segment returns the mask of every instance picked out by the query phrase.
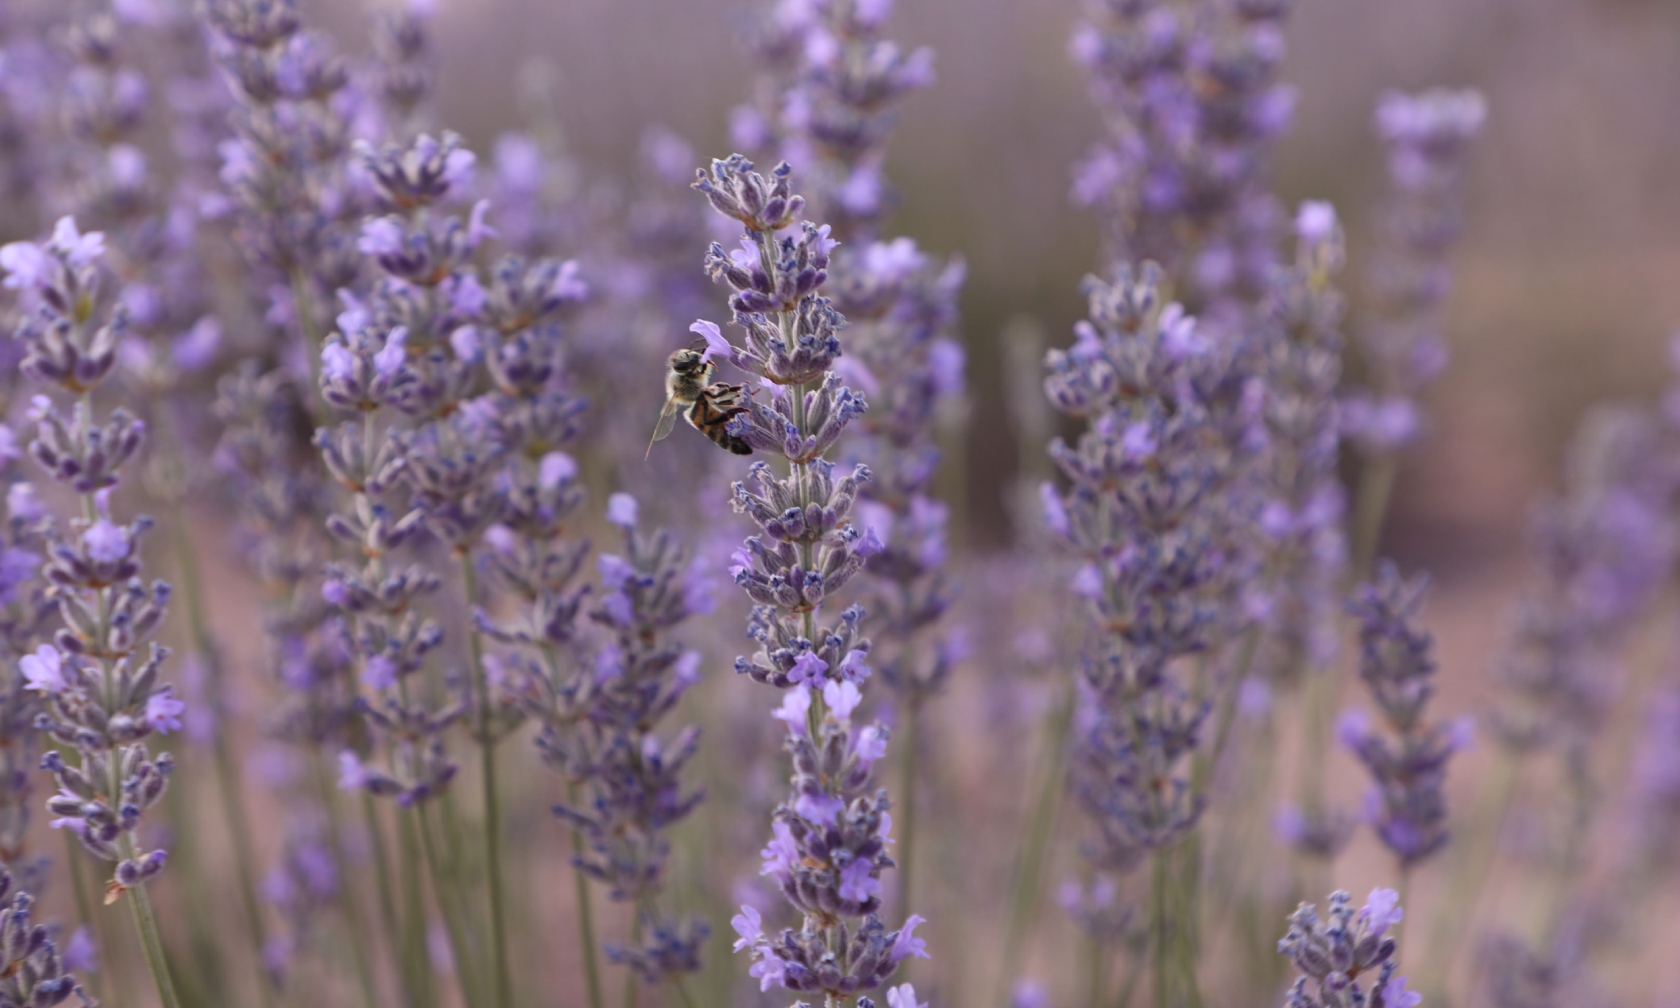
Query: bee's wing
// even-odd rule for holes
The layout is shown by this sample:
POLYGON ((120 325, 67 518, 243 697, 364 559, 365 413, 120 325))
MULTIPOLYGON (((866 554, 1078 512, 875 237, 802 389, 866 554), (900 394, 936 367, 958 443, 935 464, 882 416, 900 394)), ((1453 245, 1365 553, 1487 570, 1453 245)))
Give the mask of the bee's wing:
POLYGON ((651 454, 651 448, 653 444, 667 437, 673 429, 679 412, 679 404, 674 398, 667 398, 665 402, 648 447, 648 451, 644 458, 651 454))

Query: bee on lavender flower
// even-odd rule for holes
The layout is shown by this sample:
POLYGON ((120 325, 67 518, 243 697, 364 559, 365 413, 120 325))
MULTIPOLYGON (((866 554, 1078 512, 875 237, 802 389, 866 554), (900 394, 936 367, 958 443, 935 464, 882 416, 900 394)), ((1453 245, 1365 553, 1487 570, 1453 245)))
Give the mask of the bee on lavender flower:
POLYGON ((730 419, 747 411, 746 394, 741 384, 707 383, 716 368, 700 351, 691 348, 675 351, 667 358, 666 399, 645 457, 650 455, 653 444, 667 437, 673 429, 678 413, 684 411, 689 424, 720 447, 739 455, 752 454, 752 448, 742 439, 727 432, 726 425, 730 419))

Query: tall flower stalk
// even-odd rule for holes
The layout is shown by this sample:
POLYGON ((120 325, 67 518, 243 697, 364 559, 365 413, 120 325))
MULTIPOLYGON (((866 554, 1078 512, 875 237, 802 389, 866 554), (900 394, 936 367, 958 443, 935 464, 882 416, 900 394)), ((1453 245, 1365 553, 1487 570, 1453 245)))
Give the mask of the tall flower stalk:
MULTIPOLYGON (((946 571, 949 508, 930 492, 940 459, 937 424, 963 394, 965 353, 953 335, 966 265, 959 259, 940 264, 907 237, 882 238, 882 223, 897 203, 884 171, 886 149, 901 99, 934 83, 932 49, 903 50, 887 35, 892 0, 823 0, 780 4, 760 32, 758 48, 783 91, 775 93, 775 115, 762 118, 763 141, 778 141, 783 158, 804 168, 800 186, 840 242, 828 265, 830 297, 847 320, 849 353, 835 367, 875 404, 840 451, 842 459, 868 461, 874 477, 861 490, 860 519, 875 530, 885 549, 867 565, 866 604, 874 615, 874 663, 895 700, 896 723, 902 728, 899 801, 900 904, 908 907, 914 898, 917 769, 924 704, 941 691, 964 646, 961 631, 938 632, 954 596, 946 571)), ((748 119, 760 114, 749 107, 737 113, 748 119)))
POLYGON ((804 200, 792 192, 786 162, 765 177, 737 154, 700 173, 695 185, 719 213, 744 226, 742 254, 728 255, 715 243, 705 259, 709 274, 732 289, 733 322, 745 332, 745 346, 735 346, 712 322, 696 322, 707 351, 763 382, 726 429, 754 450, 786 459, 787 475, 779 478, 764 461, 752 464, 757 493, 737 482, 733 501, 763 532, 747 539, 731 567, 736 582, 755 604, 748 630, 761 649, 736 661, 737 672, 785 692, 775 716, 786 724, 793 767, 790 795, 777 807, 762 869, 800 916, 799 927, 765 933, 762 912, 749 905, 732 921, 764 991, 775 985, 801 993, 821 992, 829 1008, 882 985, 905 957, 927 954, 912 932, 922 918, 912 915, 894 932, 879 920, 891 822, 885 789, 871 788, 873 767, 886 753, 886 732, 879 724, 852 725, 868 676, 868 642, 861 635, 862 608, 851 606, 825 627, 819 621, 822 604, 852 580, 880 547, 878 539, 849 521, 868 467, 840 476, 825 456, 865 405, 834 373, 844 319, 821 292, 834 242, 826 228, 798 219, 804 200))
POLYGON ((1234 457, 1216 433, 1216 417, 1198 393, 1224 362, 1182 307, 1159 300, 1160 271, 1148 264, 1139 272, 1122 269, 1115 284, 1087 278, 1090 319, 1077 327, 1074 346, 1048 354, 1046 390, 1055 408, 1087 425, 1074 445, 1055 439, 1049 452, 1070 485, 1066 491, 1043 488, 1049 527, 1084 560, 1070 586, 1089 608, 1074 729, 1071 786, 1096 831, 1086 851, 1096 872, 1124 875, 1147 859, 1155 863, 1151 917, 1156 998, 1161 1005, 1195 1003, 1196 929, 1193 909, 1169 859, 1199 821, 1206 802, 1205 785, 1191 767, 1213 704, 1214 678, 1191 664, 1229 636, 1242 615, 1231 602, 1240 574, 1233 539, 1245 519, 1242 501, 1232 495, 1234 457))
POLYGON ((1367 578, 1375 561, 1397 467, 1397 453, 1422 435, 1419 395, 1440 375, 1447 362, 1443 312, 1451 287, 1450 258, 1464 227, 1464 194, 1470 148, 1485 119, 1486 102, 1479 92, 1438 89, 1411 95, 1393 91, 1383 96, 1375 113, 1376 127, 1387 148, 1389 190, 1382 208, 1380 239, 1373 252, 1369 285, 1375 301, 1371 322, 1360 330, 1365 386, 1349 394, 1344 405, 1344 432, 1361 449, 1362 465, 1353 514, 1352 547, 1355 577, 1367 578))
POLYGON ((58 816, 53 825, 70 830, 95 859, 115 864, 106 888, 106 904, 126 899, 160 999, 166 1008, 180 1008, 146 885, 165 868, 166 850, 145 851, 139 833, 143 813, 161 799, 175 762, 169 754, 151 755, 148 737, 180 728, 184 706, 159 676, 170 651, 150 639, 164 620, 171 592, 167 583, 142 581, 139 542, 152 523, 144 517, 122 526, 111 520, 110 497, 125 464, 135 458, 145 437, 144 425, 120 407, 100 421, 93 393, 110 374, 128 316, 103 285, 103 234, 81 234, 71 218, 63 218, 45 244, 13 243, 0 250, 7 286, 19 290, 32 311, 17 334, 28 348, 21 369, 33 382, 57 392, 71 404, 38 395, 32 414, 38 427, 29 452, 52 479, 79 495, 82 513, 66 530, 54 528, 44 573, 64 626, 19 665, 31 687, 43 695, 45 708, 37 723, 50 738, 76 753, 74 764, 59 750, 49 750, 41 761, 60 787, 47 806, 58 816))

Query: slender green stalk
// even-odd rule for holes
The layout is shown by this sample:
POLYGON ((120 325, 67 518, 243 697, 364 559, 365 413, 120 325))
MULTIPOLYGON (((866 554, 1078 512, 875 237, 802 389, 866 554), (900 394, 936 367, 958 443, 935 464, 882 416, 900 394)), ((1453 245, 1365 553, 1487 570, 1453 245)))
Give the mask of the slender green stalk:
MULTIPOLYGON (((359 984, 368 1008, 379 1008, 380 1002, 372 971, 371 960, 366 944, 366 931, 356 893, 356 888, 348 876, 341 880, 339 895, 359 984)), ((328 821, 329 848, 336 864, 343 866, 348 864, 342 840, 342 824, 335 793, 318 751, 312 754, 312 767, 318 798, 326 813, 328 821)))
MULTIPOLYGON (((154 984, 157 989, 163 1008, 180 1008, 180 1001, 177 995, 162 945, 156 919, 143 881, 127 891, 131 913, 154 984)), ((132 857, 132 850, 124 852, 126 857, 132 857)))
POLYGON ((1102 1008, 1106 986, 1105 963, 1107 958, 1102 945, 1094 936, 1085 933, 1081 945, 1081 949, 1085 967, 1086 997, 1087 1008, 1102 1008))
MULTIPOLYGON (((638 986, 634 972, 625 970, 625 984, 623 990, 623 1008, 636 1008, 638 992, 638 986)), ((628 944, 633 947, 639 944, 642 932, 643 914, 638 910, 633 916, 628 944)))
MULTIPOLYGON (((574 862, 573 872, 579 933, 580 950, 583 960, 590 1008, 603 1008, 604 1003, 595 936, 591 896, 588 877, 574 862)), ((571 834, 574 856, 581 856, 584 847, 580 830, 572 829, 571 834)), ((578 802, 578 785, 572 782, 568 789, 568 803, 575 806, 578 802)))
POLYGON ((1367 580, 1372 573, 1397 474, 1398 461, 1390 451, 1364 459, 1355 498, 1353 518, 1352 565, 1350 569, 1357 583, 1367 580))
POLYGON ((450 887, 437 853, 428 816, 423 805, 415 811, 413 827, 418 834, 420 846, 431 876, 435 899, 448 936, 455 963, 455 973, 463 1003, 470 1008, 478 1008, 480 986, 474 981, 471 952, 462 929, 462 917, 450 896, 450 887))
MULTIPOLYGON (((502 817, 496 773, 496 742, 492 734, 489 689, 484 665, 482 640, 476 632, 468 632, 473 687, 478 707, 478 737, 484 810, 484 841, 490 916, 490 951, 496 983, 494 1004, 500 1008, 512 1008, 512 986, 507 947, 505 893, 502 860, 502 817)), ((460 556, 460 565, 469 612, 478 597, 477 574, 469 552, 463 551, 460 556)))
MULTIPOLYGON (((899 809, 899 830, 898 855, 900 916, 906 916, 914 905, 913 884, 915 865, 917 761, 920 738, 921 705, 920 698, 912 694, 905 710, 903 747, 904 755, 900 765, 901 772, 898 801, 894 803, 899 809)), ((909 962, 900 963, 899 974, 905 973, 909 962)))
MULTIPOLYGON (((255 880, 256 872, 248 808, 225 726, 219 725, 213 733, 212 751, 219 802, 234 856, 236 881, 247 930, 256 949, 266 948, 268 940, 255 880)), ((178 498, 171 503, 172 535, 193 648, 206 668, 207 703, 214 715, 222 714, 225 671, 208 627, 198 560, 190 536, 186 534, 187 518, 178 498)), ((260 956, 255 960, 261 1003, 273 1005, 276 977, 261 966, 260 956)))
MULTIPOLYGON (((69 866, 75 903, 80 920, 91 930, 95 944, 107 970, 116 975, 115 950, 109 939, 102 915, 95 912, 92 898, 87 889, 86 867, 83 855, 72 831, 67 830, 62 832, 66 848, 66 861, 69 866)), ((103 1003, 105 999, 102 980, 103 972, 97 971, 88 975, 89 986, 97 1000, 103 1003)), ((123 1000, 122 984, 113 986, 110 1000, 114 1008, 122 1008, 123 1000)))
MULTIPOLYGON (((404 958, 415 978, 428 1006, 436 1004, 435 987, 426 946, 426 914, 420 866, 421 858, 414 815, 398 815, 400 869, 404 898, 404 916, 401 938, 404 949, 404 958)), ((467 966, 458 963, 457 972, 467 966)))
POLYGON ((995 1001, 999 1008, 1008 1008, 1012 985, 1019 971, 1026 948, 1026 938, 1036 916, 1039 895, 1047 868, 1047 852, 1062 793, 1061 777, 1073 704, 1074 692, 1070 681, 1063 695, 1047 717, 1042 735, 1043 741, 1037 762, 1037 772, 1029 779, 1030 793, 1035 796, 1032 812, 1024 821, 1014 871, 1012 895, 995 1001))

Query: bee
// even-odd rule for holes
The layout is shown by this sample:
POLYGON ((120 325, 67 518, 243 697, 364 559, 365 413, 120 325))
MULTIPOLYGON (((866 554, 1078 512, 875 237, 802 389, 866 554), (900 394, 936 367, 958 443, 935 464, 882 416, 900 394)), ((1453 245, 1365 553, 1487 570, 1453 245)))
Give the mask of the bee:
POLYGON ((667 437, 673 429, 679 411, 684 411, 689 424, 720 447, 739 455, 752 454, 752 449, 744 440, 728 433, 725 427, 730 419, 748 411, 747 397, 741 384, 707 383, 716 367, 693 348, 674 351, 667 360, 668 369, 665 379, 666 399, 648 448, 649 456, 653 444, 667 437))

